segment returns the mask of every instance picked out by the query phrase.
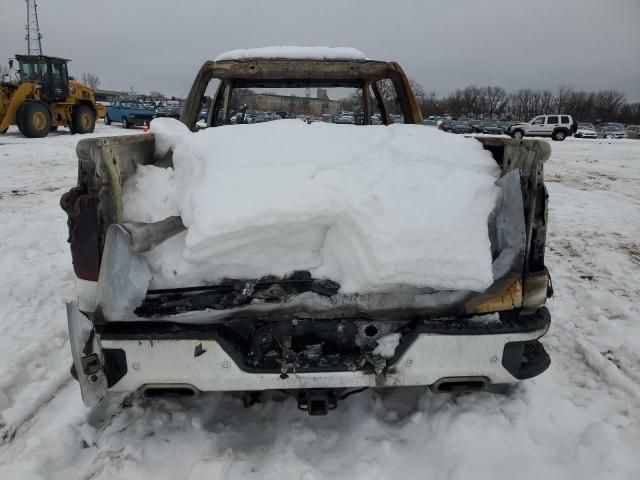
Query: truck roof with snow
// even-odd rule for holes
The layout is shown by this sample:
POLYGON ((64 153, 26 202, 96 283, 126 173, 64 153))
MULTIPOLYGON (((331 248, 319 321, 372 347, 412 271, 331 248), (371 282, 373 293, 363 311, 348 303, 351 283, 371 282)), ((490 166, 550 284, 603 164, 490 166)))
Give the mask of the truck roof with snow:
MULTIPOLYGON (((140 391, 147 396, 194 396, 203 391, 257 391, 277 389, 293 392, 300 408, 312 414, 324 414, 351 393, 367 387, 426 385, 438 392, 481 390, 500 391, 512 383, 541 374, 550 360, 539 340, 549 328, 550 316, 544 305, 552 290, 544 259, 548 203, 542 168, 551 151, 547 142, 504 138, 464 138, 423 127, 419 106, 403 70, 397 63, 373 61, 354 49, 278 47, 230 52, 202 65, 191 89, 180 120, 154 119, 150 134, 82 140, 78 145, 79 183, 63 196, 61 204, 68 214, 69 239, 80 296, 67 307, 74 368, 86 404, 97 404, 110 391, 140 391), (315 88, 351 88, 362 126, 304 122, 294 118, 256 124, 231 124, 249 90, 315 88), (209 106, 206 122, 197 123, 204 99, 209 106), (405 124, 392 124, 391 115, 402 115, 405 124), (374 114, 383 125, 371 124, 374 114)), ((291 99, 291 109, 305 102, 291 99)))

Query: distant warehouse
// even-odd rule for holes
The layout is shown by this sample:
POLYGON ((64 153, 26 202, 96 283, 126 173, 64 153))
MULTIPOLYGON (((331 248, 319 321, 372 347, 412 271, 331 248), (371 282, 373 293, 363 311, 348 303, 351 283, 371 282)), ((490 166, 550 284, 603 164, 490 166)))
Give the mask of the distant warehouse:
POLYGON ((306 97, 302 97, 291 95, 281 95, 269 93, 254 93, 246 95, 245 102, 249 108, 262 111, 275 111, 279 112, 284 111, 297 114, 314 115, 328 114, 335 115, 340 109, 340 101, 329 99, 326 90, 319 88, 317 92, 317 98, 306 97))
POLYGON ((118 99, 127 98, 129 96, 127 92, 114 91, 108 90, 96 89, 94 92, 96 101, 109 102, 113 102, 118 99))

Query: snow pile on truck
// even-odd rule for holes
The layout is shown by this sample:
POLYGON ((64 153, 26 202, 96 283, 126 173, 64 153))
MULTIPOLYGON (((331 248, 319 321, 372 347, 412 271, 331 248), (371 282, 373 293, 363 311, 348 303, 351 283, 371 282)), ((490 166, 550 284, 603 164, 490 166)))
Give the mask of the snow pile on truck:
POLYGON ((487 222, 501 191, 495 184, 501 169, 478 141, 415 125, 370 126, 358 127, 288 120, 243 126, 228 126, 192 133, 182 124, 171 119, 155 119, 151 126, 159 156, 173 150, 173 169, 139 165, 137 173, 125 183, 123 198, 125 221, 153 222, 179 214, 188 230, 146 254, 156 287, 220 282, 223 278, 259 278, 267 275, 284 276, 300 270, 310 271, 314 278, 328 278, 340 284, 342 293, 385 291, 403 286, 482 291, 493 282, 491 249, 487 222))

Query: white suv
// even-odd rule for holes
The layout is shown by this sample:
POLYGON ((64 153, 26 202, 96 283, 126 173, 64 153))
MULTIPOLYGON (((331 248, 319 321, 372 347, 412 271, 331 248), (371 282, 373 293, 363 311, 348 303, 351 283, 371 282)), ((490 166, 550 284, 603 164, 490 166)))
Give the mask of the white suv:
POLYGON ((538 116, 534 118, 528 123, 520 123, 512 124, 505 132, 514 138, 521 138, 525 136, 535 136, 550 137, 554 140, 561 141, 575 133, 577 125, 570 115, 556 114, 538 116))

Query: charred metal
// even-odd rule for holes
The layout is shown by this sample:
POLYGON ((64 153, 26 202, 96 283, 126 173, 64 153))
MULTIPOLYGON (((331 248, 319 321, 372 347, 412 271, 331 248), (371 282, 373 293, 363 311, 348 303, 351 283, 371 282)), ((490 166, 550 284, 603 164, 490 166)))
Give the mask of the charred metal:
MULTIPOLYGON (((340 293, 340 285, 330 279, 315 279, 307 272, 296 272, 286 277, 226 279, 214 285, 157 290, 129 287, 125 279, 114 286, 127 267, 148 268, 143 254, 186 228, 179 216, 152 223, 124 223, 122 195, 123 183, 134 174, 138 165, 173 166, 172 153, 156 156, 154 134, 81 140, 77 145, 78 182, 60 201, 68 217, 69 239, 76 278, 92 284, 96 291, 93 305, 68 303, 69 332, 76 374, 86 405, 96 405, 109 391, 142 391, 145 396, 195 397, 200 391, 219 390, 242 391, 284 389, 295 395, 299 407, 311 414, 325 414, 350 394, 372 386, 429 385, 437 392, 497 390, 516 381, 537 375, 549 367, 549 358, 538 339, 546 333, 551 319, 543 304, 552 293, 550 276, 544 264, 548 194, 544 184, 544 164, 551 152, 547 142, 487 137, 477 138, 501 168, 501 197, 488 223, 494 283, 483 292, 405 288, 395 291, 348 295, 340 293), (380 339, 389 334, 399 334, 399 342, 390 358, 374 353, 380 339)), ((356 87, 368 92, 363 98, 365 125, 375 100, 385 125, 391 123, 377 81, 391 80, 406 123, 421 123, 422 116, 406 75, 396 63, 365 60, 263 60, 205 62, 194 82, 180 120, 193 130, 207 86, 215 78, 221 83, 209 102, 208 126, 229 114, 229 90, 238 87, 356 87)), ((257 395, 247 395, 249 404, 257 395)))

